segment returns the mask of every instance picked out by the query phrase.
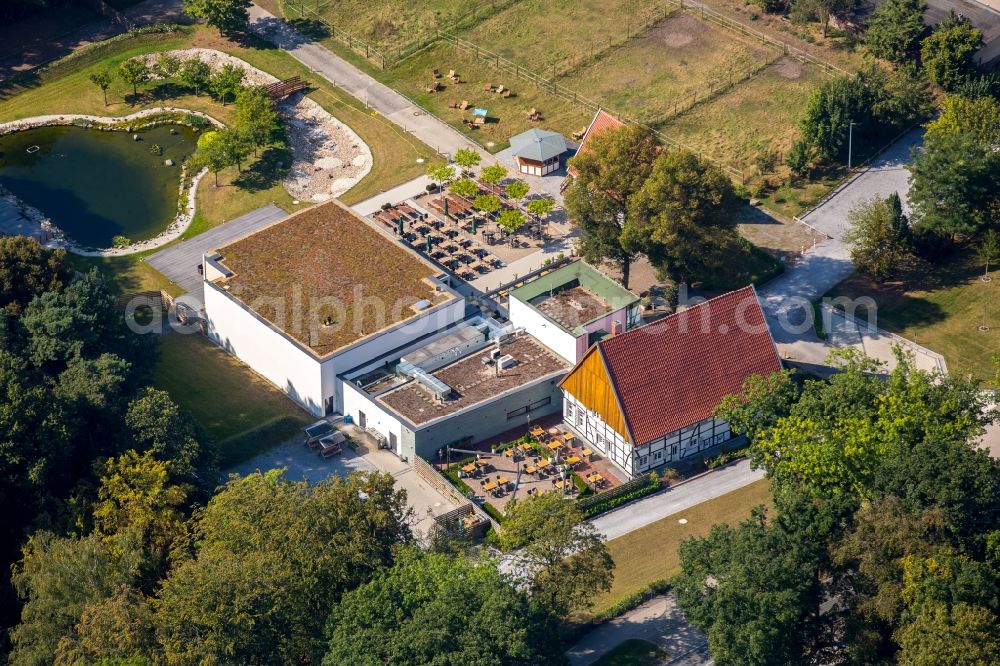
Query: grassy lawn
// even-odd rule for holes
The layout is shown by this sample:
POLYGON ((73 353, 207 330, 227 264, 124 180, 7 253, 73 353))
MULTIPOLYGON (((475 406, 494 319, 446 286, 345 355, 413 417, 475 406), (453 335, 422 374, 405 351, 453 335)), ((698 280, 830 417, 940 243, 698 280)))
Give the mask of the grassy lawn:
MULTIPOLYGON (((827 296, 873 297, 877 304, 877 323, 879 327, 907 338, 943 355, 947 361, 949 374, 956 375, 974 374, 983 380, 992 378, 994 371, 989 357, 1000 349, 1000 307, 1000 270, 991 271, 992 282, 985 283, 980 280, 985 268, 968 252, 939 264, 918 266, 896 280, 880 284, 857 272, 835 287, 827 296), (978 330, 984 318, 992 330, 983 333, 978 330)), ((855 315, 864 318, 863 308, 855 315)))
MULTIPOLYGON (((448 29, 460 18, 475 10, 481 13, 488 12, 491 5, 502 5, 505 1, 487 2, 472 0, 320 0, 318 15, 339 30, 371 43, 375 47, 390 51, 407 45, 441 29, 448 29)), ((272 13, 294 19, 299 17, 298 8, 303 3, 298 0, 262 0, 259 4, 272 13)), ((311 10, 318 4, 314 0, 308 0, 303 4, 311 10)))
POLYGON ((625 641, 593 663, 593 666, 656 666, 664 662, 669 655, 666 651, 651 642, 640 639, 630 639, 625 641))
POLYGON ((641 37, 612 49, 594 63, 576 70, 561 80, 564 85, 615 110, 646 123, 655 123, 674 113, 675 104, 687 105, 693 94, 703 96, 713 87, 725 85, 755 68, 773 61, 779 56, 776 50, 745 39, 725 29, 679 12, 659 23, 641 37))
POLYGON ((145 253, 116 257, 85 257, 71 253, 68 256, 73 265, 79 270, 84 272, 95 266, 103 273, 113 293, 118 294, 162 290, 173 296, 179 296, 184 292, 171 282, 161 273, 145 262, 145 257, 155 252, 154 250, 145 253))
POLYGON ((294 436, 297 430, 314 419, 273 386, 254 373, 237 359, 203 337, 196 335, 167 334, 161 337, 159 360, 154 370, 153 385, 170 393, 175 402, 190 412, 202 426, 209 438, 220 446, 222 468, 229 467, 294 436))
POLYGON ((577 105, 538 88, 534 84, 494 68, 490 64, 461 49, 442 43, 437 43, 381 74, 382 80, 490 150, 495 151, 505 148, 510 137, 533 127, 541 127, 568 135, 587 126, 593 114, 577 105), (472 118, 472 107, 465 111, 449 108, 449 102, 469 101, 471 106, 487 108, 489 122, 470 131, 461 121, 472 118), (445 73, 454 68, 464 82, 456 85, 446 78, 438 79, 444 89, 434 93, 425 92, 433 80, 432 73, 435 68, 445 73), (509 86, 515 94, 509 98, 483 90, 486 84, 509 86), (534 107, 544 117, 540 123, 528 120, 528 111, 534 107))
POLYGON ((784 57, 754 77, 668 121, 660 127, 667 135, 720 161, 744 169, 750 168, 764 150, 786 154, 797 135, 797 125, 811 92, 824 79, 824 75, 815 69, 784 57))
POLYGON ((599 611, 627 596, 636 593, 656 581, 668 578, 676 574, 680 566, 678 546, 686 538, 706 535, 714 523, 734 524, 748 517, 751 508, 761 504, 770 505, 769 480, 760 480, 740 489, 660 520, 640 529, 608 542, 608 547, 615 562, 614 582, 610 591, 597 597, 594 608, 599 611), (684 525, 678 522, 682 517, 688 521, 684 525))
POLYGON ((556 73, 564 72, 606 49, 613 43, 618 44, 663 14, 663 3, 657 0, 622 0, 615 2, 600 0, 523 0, 480 22, 460 36, 515 62, 520 63, 536 72, 544 74, 550 70, 556 73))

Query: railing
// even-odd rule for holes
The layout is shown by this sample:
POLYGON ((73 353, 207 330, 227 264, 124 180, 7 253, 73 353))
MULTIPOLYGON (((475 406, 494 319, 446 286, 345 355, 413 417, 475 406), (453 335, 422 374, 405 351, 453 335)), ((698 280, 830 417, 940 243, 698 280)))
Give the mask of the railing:
POLYGON ((480 507, 463 494, 445 477, 431 465, 417 455, 413 459, 411 463, 415 471, 432 486, 460 507, 470 506, 481 520, 489 523, 496 530, 500 529, 499 523, 491 517, 480 507))

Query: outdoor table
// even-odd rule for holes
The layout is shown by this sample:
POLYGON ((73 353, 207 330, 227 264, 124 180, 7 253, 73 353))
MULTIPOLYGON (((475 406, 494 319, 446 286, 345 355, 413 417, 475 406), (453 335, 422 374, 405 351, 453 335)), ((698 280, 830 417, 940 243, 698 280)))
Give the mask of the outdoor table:
POLYGON ((578 456, 573 455, 565 459, 565 463, 571 465, 581 462, 581 458, 578 456))
POLYGON ((544 430, 540 427, 536 426, 531 429, 530 434, 536 438, 541 436, 544 432, 544 430))
POLYGON ((558 489, 562 489, 565 485, 568 487, 569 483, 570 482, 566 481, 560 480, 555 483, 555 487, 558 489))
POLYGON ((462 467, 461 466, 461 471, 465 472, 466 473, 471 473, 475 472, 477 466, 473 463, 469 463, 462 467))
POLYGON ((541 469, 550 465, 551 464, 549 460, 548 459, 544 459, 538 463, 537 466, 538 469, 541 469))
POLYGON ((485 467, 489 465, 490 463, 485 459, 477 459, 474 464, 479 467, 485 467))
POLYGON ((586 448, 581 451, 581 455, 585 457, 592 455, 593 451, 589 448, 586 448))
POLYGON ((516 448, 521 451, 529 451, 533 448, 530 444, 524 443, 521 444, 516 448))
POLYGON ((494 490, 498 487, 497 483, 493 482, 488 482, 490 483, 486 483, 483 487, 483 490, 488 492, 494 490))
POLYGON ((563 443, 556 441, 553 442, 549 443, 547 446, 549 449, 554 451, 560 449, 563 443))
POLYGON ((497 483, 502 486, 508 485, 509 481, 509 480, 506 476, 502 476, 497 479, 497 483))
POLYGON ((575 440, 575 435, 572 433, 565 433, 563 437, 566 442, 571 442, 574 438, 575 440))
POLYGON ((538 471, 536 467, 534 466, 529 466, 525 468, 525 472, 528 474, 534 474, 538 471))
POLYGON ((504 449, 503 455, 506 457, 513 457, 514 452, 513 448, 509 448, 505 450, 504 449))

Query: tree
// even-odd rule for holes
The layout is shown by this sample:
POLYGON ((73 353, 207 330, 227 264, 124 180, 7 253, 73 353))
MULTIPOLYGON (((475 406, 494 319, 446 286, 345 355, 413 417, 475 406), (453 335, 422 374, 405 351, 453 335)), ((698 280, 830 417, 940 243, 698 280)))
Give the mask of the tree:
POLYGON ((868 24, 864 39, 866 46, 874 56, 895 63, 905 62, 914 56, 920 41, 927 29, 923 22, 923 16, 928 6, 923 0, 888 0, 876 8, 868 24))
POLYGON ((209 78, 209 87, 215 95, 222 103, 225 107, 228 96, 235 97, 242 87, 242 83, 245 76, 245 72, 243 68, 231 63, 226 63, 209 78))
POLYGON ((138 85, 149 80, 150 74, 146 61, 142 58, 136 57, 123 61, 118 68, 118 73, 124 82, 133 87, 133 102, 137 96, 137 89, 138 85))
POLYGON ((596 592, 609 590, 613 579, 614 563, 599 532, 585 520, 579 508, 556 493, 547 493, 513 501, 508 505, 506 522, 500 537, 500 545, 514 564, 513 569, 530 587, 532 598, 540 602, 558 616, 566 618, 572 610, 591 608, 596 592))
POLYGON ((455 151, 454 160, 465 172, 479 165, 481 161, 481 155, 475 150, 467 148, 462 148, 455 151))
POLYGON ((107 91, 113 80, 113 76, 110 68, 90 74, 89 80, 102 90, 104 98, 104 105, 108 106, 107 91))
POLYGON ((20 314, 34 297, 48 291, 59 291, 68 283, 73 273, 64 250, 56 250, 46 249, 32 239, 22 236, 0 237, 0 309, 15 315, 20 314))
POLYGON ((543 220, 555 210, 555 203, 553 199, 546 197, 540 197, 528 201, 526 208, 529 213, 543 220))
POLYGON ((26 602, 22 610, 21 621, 11 633, 13 648, 10 658, 11 665, 22 666, 51 664, 61 639, 74 636, 74 629, 86 605, 108 598, 121 585, 130 585, 136 578, 135 562, 127 556, 118 557, 96 536, 80 539, 59 537, 49 532, 39 532, 32 536, 25 547, 22 560, 15 565, 13 579, 17 592, 26 602))
POLYGON ((730 426, 733 432, 746 436, 751 443, 755 440, 758 434, 768 428, 773 427, 779 418, 787 415, 799 394, 788 369, 768 375, 752 375, 743 382, 740 393, 725 396, 715 410, 715 416, 727 422, 730 426))
POLYGON ((982 46, 983 36, 967 17, 958 15, 952 10, 949 16, 937 26, 931 34, 923 40, 921 47, 921 60, 929 78, 947 91, 952 91, 970 78, 976 72, 975 55, 982 46))
POLYGON ((786 163, 794 175, 798 177, 802 177, 807 173, 812 157, 810 147, 806 141, 799 139, 793 143, 786 158, 786 163))
POLYGON ((218 151, 219 157, 226 166, 236 166, 240 173, 242 169, 242 162, 250 156, 254 148, 246 136, 236 129, 226 129, 219 132, 218 138, 214 145, 214 150, 218 151))
POLYGON ((987 280, 989 276, 989 267, 991 262, 994 263, 1000 260, 1000 240, 993 229, 988 229, 985 233, 980 243, 977 247, 977 254, 979 258, 985 265, 984 280, 987 280))
POLYGON ((565 663, 558 640, 537 640, 538 636, 554 635, 556 628, 553 618, 525 595, 510 585, 492 562, 475 562, 462 555, 426 554, 414 549, 405 551, 396 565, 379 573, 371 582, 345 594, 340 603, 334 607, 328 623, 330 643, 322 663, 326 666, 345 664, 435 664, 441 666, 476 664, 544 665, 565 663))
POLYGON ((154 662, 145 656, 157 654, 158 650, 155 639, 152 608, 148 599, 135 589, 121 585, 111 596, 85 605, 75 629, 76 637, 64 639, 60 644, 56 656, 56 663, 95 663, 99 666, 154 666, 154 662))
POLYGON ((185 533, 183 509, 187 501, 189 488, 173 483, 170 473, 171 463, 156 460, 150 451, 140 454, 130 449, 117 458, 106 461, 93 511, 95 531, 118 551, 123 548, 140 550, 146 557, 149 568, 157 575, 165 561, 168 550, 175 540, 185 533))
POLYGON ((577 174, 566 193, 565 204, 568 215, 582 231, 579 250, 583 258, 594 263, 610 262, 621 270, 623 286, 628 287, 631 265, 636 255, 635 250, 627 245, 623 238, 625 227, 631 222, 630 211, 631 199, 640 191, 651 171, 653 163, 659 151, 659 146, 650 132, 640 127, 626 126, 601 133, 591 138, 591 150, 572 159, 571 163, 577 174))
POLYGON ((280 121, 276 105, 262 86, 249 86, 241 88, 237 95, 235 121, 234 129, 247 139, 254 148, 255 155, 258 148, 265 146, 272 142, 275 134, 280 129, 280 121))
POLYGON ((318 663, 326 650, 323 624, 344 593, 369 581, 379 569, 393 565, 395 548, 411 539, 404 491, 395 490, 392 476, 379 474, 353 474, 347 478, 335 477, 314 485, 282 479, 283 469, 234 478, 209 501, 193 528, 192 551, 170 574, 161 587, 155 613, 156 628, 168 663, 210 663, 225 654, 229 663, 318 663))
POLYGON ((137 448, 141 451, 151 451, 158 460, 170 463, 172 478, 204 486, 215 486, 215 452, 199 444, 200 435, 196 421, 178 406, 167 392, 147 386, 129 404, 125 419, 125 424, 137 448))
POLYGON ((970 99, 955 95, 949 95, 943 100, 941 114, 927 125, 926 135, 930 137, 941 137, 969 133, 974 136, 983 149, 990 150, 1000 145, 1000 102, 990 96, 984 96, 970 99))
POLYGON ((508 175, 508 170, 503 166, 499 164, 494 164, 482 168, 480 172, 480 178, 485 182, 492 185, 497 185, 503 181, 508 175))
POLYGON ((895 273, 910 254, 910 234, 909 223, 902 210, 901 202, 897 193, 893 193, 885 199, 875 198, 859 202, 849 211, 848 218, 850 226, 843 239, 851 246, 851 258, 856 267, 882 282, 895 273))
POLYGON ((441 186, 445 183, 450 181, 455 178, 455 169, 451 165, 436 163, 428 166, 426 173, 427 177, 433 182, 441 186))
POLYGON ((503 207, 503 203, 498 196, 490 194, 477 196, 473 201, 473 205, 476 209, 491 215, 497 212, 503 207))
POLYGON ((520 210, 514 209, 504 209, 498 217, 497 222, 499 226, 509 233, 514 233, 524 225, 526 221, 525 215, 520 210))
POLYGON ((195 93, 201 93, 207 90, 212 71, 209 65, 197 57, 192 57, 182 61, 179 67, 177 77, 180 83, 195 93))
POLYGON ((974 234, 990 225, 994 217, 1000 197, 995 185, 1000 174, 1000 156, 994 150, 984 147, 977 136, 971 132, 953 133, 934 132, 926 137, 922 153, 917 153, 911 164, 909 200, 913 212, 914 226, 922 232, 935 234, 944 239, 956 240, 958 236, 974 234))
POLYGON ((855 10, 855 0, 791 0, 792 15, 805 19, 814 18, 820 23, 823 38, 827 38, 830 21, 832 17, 842 18, 847 16, 855 10))
POLYGON ((249 16, 248 9, 252 4, 252 0, 184 0, 184 12, 191 17, 205 20, 208 24, 218 29, 220 35, 246 32, 249 27, 249 16))
MULTIPOLYGON (((823 629, 819 621, 820 604, 824 598, 818 575, 824 560, 821 543, 804 541, 781 515, 774 524, 769 525, 762 507, 751 511, 751 517, 736 527, 715 524, 707 537, 686 540, 680 545, 681 574, 674 580, 673 591, 689 622, 706 633, 713 658, 720 664, 779 664, 808 663, 823 629)), ((806 503, 799 508, 815 513, 806 503)))
POLYGON ((163 79, 170 79, 178 75, 182 63, 181 59, 168 52, 162 52, 157 55, 152 71, 155 75, 163 79))
POLYGON ((231 165, 231 156, 220 131, 210 131, 202 134, 199 138, 197 144, 197 149, 191 162, 198 168, 207 168, 214 174, 215 182, 215 187, 219 187, 218 176, 219 171, 231 165))
POLYGON ((624 229, 622 237, 625 248, 643 252, 661 273, 672 277, 678 282, 687 280, 714 265, 716 250, 735 237, 735 211, 740 203, 728 178, 720 169, 685 150, 665 150, 657 156, 645 181, 629 202, 629 217, 631 221, 624 229))
POLYGON ((898 638, 901 649, 897 663, 901 666, 936 666, 942 664, 972 664, 983 665, 1000 663, 1000 631, 996 614, 986 608, 965 603, 959 603, 950 608, 944 604, 936 604, 924 608, 914 621, 899 631, 898 638))
POLYGON ((477 196, 479 192, 479 186, 470 178, 461 178, 451 183, 450 188, 451 192, 470 201, 477 196))
POLYGON ((527 183, 519 180, 514 180, 506 185, 505 189, 505 193, 508 197, 516 202, 521 201, 529 193, 530 189, 527 183))

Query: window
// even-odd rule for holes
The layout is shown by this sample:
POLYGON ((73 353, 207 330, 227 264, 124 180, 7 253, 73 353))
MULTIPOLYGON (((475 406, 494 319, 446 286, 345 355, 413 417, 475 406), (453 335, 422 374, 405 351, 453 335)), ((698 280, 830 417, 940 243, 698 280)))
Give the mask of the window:
POLYGON ((529 405, 521 407, 507 413, 507 420, 523 415, 540 408, 551 404, 551 397, 547 397, 529 405))
POLYGON ((726 441, 726 434, 720 434, 715 436, 715 443, 718 444, 722 443, 722 442, 726 441))
POLYGON ((662 459, 662 451, 657 451, 654 455, 654 460, 658 460, 657 461, 662 459))
POLYGON ((677 454, 677 450, 678 448, 676 444, 670 447, 670 451, 671 455, 675 455, 677 454))
POLYGON ((648 455, 645 455, 640 457, 639 462, 640 466, 644 466, 648 464, 648 455))
POLYGON ((568 421, 572 421, 574 413, 573 404, 568 402, 565 405, 565 416, 568 421))
POLYGON ((582 426, 584 422, 584 414, 582 410, 578 410, 576 414, 576 425, 578 426, 582 426))

